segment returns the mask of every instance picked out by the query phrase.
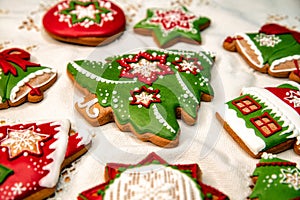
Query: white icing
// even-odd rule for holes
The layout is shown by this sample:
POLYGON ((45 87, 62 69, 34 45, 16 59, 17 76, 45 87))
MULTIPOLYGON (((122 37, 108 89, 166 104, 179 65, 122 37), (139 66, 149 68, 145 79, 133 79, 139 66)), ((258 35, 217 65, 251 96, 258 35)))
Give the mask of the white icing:
POLYGON ((150 200, 154 199, 161 200, 171 200, 175 199, 180 200, 198 200, 202 199, 200 190, 198 188, 196 183, 190 177, 176 169, 157 164, 151 164, 149 165, 128 169, 124 172, 109 185, 108 189, 105 190, 105 194, 104 199, 107 200, 111 199, 116 200, 130 199, 131 200, 150 200))
POLYGON ((293 68, 283 69, 279 69, 275 70, 274 68, 278 65, 287 61, 298 60, 300 60, 300 54, 298 55, 289 56, 282 58, 278 59, 273 61, 270 67, 270 71, 273 72, 285 72, 292 71, 297 69, 296 66, 293 68))
POLYGON ((122 84, 135 83, 136 81, 137 80, 125 81, 116 81, 103 78, 97 75, 86 70, 80 66, 76 63, 75 62, 71 62, 71 65, 80 73, 93 80, 95 80, 99 82, 102 82, 110 84, 122 84))
POLYGON ((271 113, 275 115, 275 117, 279 117, 279 121, 283 121, 284 122, 283 127, 287 127, 287 130, 284 132, 280 134, 283 134, 293 132, 292 135, 291 135, 286 138, 295 138, 300 135, 300 118, 298 113, 291 107, 280 99, 275 95, 266 89, 254 87, 249 87, 247 88, 243 88, 242 93, 243 94, 248 94, 252 95, 257 98, 267 106, 266 110, 269 109, 271 110, 270 114, 271 113))
POLYGON ((239 36, 240 36, 247 42, 250 47, 255 53, 257 56, 257 60, 258 58, 259 63, 255 62, 249 55, 246 51, 247 50, 243 47, 238 39, 236 40, 237 46, 238 44, 240 48, 244 56, 245 55, 247 59, 248 60, 254 65, 258 68, 262 68, 264 67, 263 63, 263 59, 262 55, 260 51, 256 46, 254 42, 249 38, 249 36, 244 33, 239 33, 234 35, 239 36))
POLYGON ((90 110, 91 108, 94 104, 98 103, 98 99, 96 98, 93 99, 89 101, 84 103, 84 98, 82 98, 77 102, 77 106, 82 109, 85 108, 85 111, 88 117, 94 119, 98 117, 100 113, 100 110, 99 109, 95 107, 94 107, 91 112, 90 110))
POLYGON ((24 94, 17 97, 17 92, 19 91, 20 87, 24 86, 27 83, 32 79, 45 73, 49 74, 53 74, 47 80, 41 83, 33 83, 30 85, 34 88, 38 88, 47 84, 56 77, 56 71, 57 70, 53 69, 45 68, 47 69, 42 69, 35 72, 31 73, 17 83, 17 85, 12 88, 10 96, 10 100, 13 104, 14 103, 18 101, 28 94, 31 90, 30 86, 26 88, 26 92, 24 92, 24 94))
POLYGON ((178 81, 178 82, 182 88, 186 93, 190 97, 198 104, 200 104, 196 97, 195 96, 188 88, 182 79, 179 73, 177 72, 175 75, 178 81))
POLYGON ((47 170, 50 172, 39 181, 39 185, 43 187, 50 188, 54 187, 56 184, 58 180, 60 174, 61 168, 61 166, 65 158, 65 154, 67 149, 68 141, 68 135, 70 127, 70 122, 67 120, 63 120, 61 121, 52 122, 49 126, 59 126, 54 129, 59 132, 57 132, 53 137, 57 140, 48 147, 54 151, 45 158, 50 159, 54 160, 53 161, 47 165, 43 167, 43 170, 47 170))
POLYGON ((266 159, 272 159, 277 157, 278 156, 270 153, 264 152, 263 153, 261 156, 261 158, 266 159))
POLYGON ((245 123, 244 119, 238 117, 236 111, 232 109, 229 108, 227 104, 225 104, 225 118, 226 122, 230 125, 231 128, 246 145, 252 153, 256 155, 267 146, 266 145, 265 143, 261 138, 256 135, 254 130, 250 128, 246 127, 246 123, 245 123))
POLYGON ((172 127, 172 126, 167 123, 167 122, 163 117, 159 111, 156 105, 154 104, 152 107, 154 114, 157 120, 165 127, 173 133, 177 133, 176 132, 172 127))

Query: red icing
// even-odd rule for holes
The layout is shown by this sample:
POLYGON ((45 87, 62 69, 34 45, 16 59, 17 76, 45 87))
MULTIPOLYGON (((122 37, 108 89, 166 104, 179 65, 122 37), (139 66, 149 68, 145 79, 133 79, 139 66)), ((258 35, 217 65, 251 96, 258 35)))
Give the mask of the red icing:
POLYGON ((29 83, 25 83, 25 85, 27 85, 30 89, 31 87, 30 95, 35 96, 41 96, 42 94, 41 90, 38 88, 33 88, 29 83))
POLYGON ((28 66, 41 66, 38 64, 27 61, 30 59, 30 54, 27 52, 21 49, 17 48, 12 48, 10 49, 5 50, 1 52, 0 53, 0 66, 2 69, 4 74, 12 73, 15 76, 17 76, 17 71, 15 67, 10 63, 13 63, 17 65, 22 69, 25 71, 28 66))
POLYGON ((300 42, 300 32, 294 31, 287 28, 283 26, 276 24, 267 24, 263 26, 262 26, 259 32, 267 34, 292 34, 292 35, 299 44, 300 42))
POLYGON ((159 103, 162 101, 158 97, 159 90, 158 89, 154 90, 147 88, 144 86, 143 86, 138 90, 134 90, 130 91, 131 95, 133 99, 130 103, 132 105, 141 105, 147 108, 149 108, 150 104, 153 103, 159 103), (141 96, 141 98, 137 98, 137 96, 141 96))
POLYGON ((228 36, 225 40, 225 42, 230 43, 231 43, 236 40, 241 40, 244 38, 239 37, 235 38, 237 37, 232 37, 228 36))
POLYGON ((84 148, 85 146, 82 144, 80 144, 82 140, 82 139, 78 134, 77 132, 76 134, 69 136, 68 146, 67 149, 65 157, 67 158, 73 155, 84 148))
POLYGON ((266 162, 268 163, 261 162, 263 163, 257 163, 256 166, 257 167, 274 166, 296 166, 296 163, 290 162, 266 162))
MULTIPOLYGON (((44 188, 38 182, 50 172, 42 168, 53 162, 52 158, 47 158, 54 150, 52 145, 57 139, 53 136, 60 131, 56 129, 61 125, 58 123, 52 124, 52 122, 39 124, 33 123, 0 126, 0 164, 13 170, 13 174, 6 178, 4 182, 0 186, 0 199, 23 199, 35 193, 44 188), (17 155, 13 157, 10 156, 7 145, 3 145, 9 137, 9 134, 14 130, 20 130, 21 132, 25 130, 31 130, 35 132, 34 134, 38 134, 42 135, 34 145, 28 140, 28 144, 39 149, 39 153, 33 152, 32 148, 26 148, 17 155)), ((77 145, 80 140, 71 136, 69 139, 67 156, 77 151, 83 146, 77 147, 77 145)), ((20 144, 19 140, 15 140, 19 142, 12 143, 12 145, 16 145, 20 144)), ((20 148, 25 146, 18 145, 20 148)), ((15 148, 9 147, 13 150, 15 148)))
MULTIPOLYGON (((120 8, 115 4, 109 1, 101 0, 91 1, 98 5, 101 3, 110 2, 111 4, 110 10, 112 13, 113 20, 104 21, 101 17, 100 23, 95 23, 87 28, 83 26, 76 24, 71 25, 71 28, 67 22, 61 21, 59 15, 61 15, 59 8, 61 6, 66 6, 64 10, 71 8, 69 2, 77 2, 75 1, 66 0, 59 3, 50 9, 44 16, 43 21, 43 25, 46 30, 51 33, 58 36, 63 37, 107 37, 112 36, 124 30, 125 29, 126 21, 125 16, 121 8, 120 8)), ((80 7, 80 5, 77 5, 74 7, 79 6, 80 7)), ((79 2, 84 2, 82 1, 76 1, 79 2)), ((93 7, 88 7, 91 8, 93 7)))
POLYGON ((139 81, 143 82, 149 85, 151 85, 159 76, 163 75, 172 74, 174 73, 166 63, 167 54, 161 55, 152 55, 146 52, 140 52, 133 57, 122 58, 122 59, 117 61, 123 68, 120 74, 120 77, 133 78, 137 77, 139 81), (148 65, 152 65, 150 66, 154 69, 152 71, 148 65))
MULTIPOLYGON (((93 200, 102 200, 103 198, 102 194, 101 194, 100 190, 104 191, 105 189, 113 179, 115 179, 117 175, 121 173, 120 170, 122 168, 127 168, 136 167, 142 165, 146 165, 151 163, 154 161, 156 161, 162 164, 169 166, 173 166, 179 170, 189 170, 191 173, 191 177, 196 180, 198 184, 199 184, 204 195, 209 194, 213 194, 211 195, 217 196, 217 199, 222 200, 228 199, 228 197, 224 194, 216 189, 210 186, 206 185, 200 181, 200 176, 201 172, 198 166, 198 164, 186 164, 174 165, 170 165, 164 160, 156 154, 155 153, 151 153, 144 159, 137 164, 135 165, 125 164, 111 163, 107 164, 106 169, 107 174, 109 180, 106 182, 83 192, 80 194, 85 198, 80 197, 79 195, 78 200, 82 200, 86 199, 93 200)), ((205 198, 205 200, 208 200, 208 198, 205 198)))
POLYGON ((287 88, 279 88, 267 87, 266 89, 275 95, 284 102, 292 108, 300 115, 300 107, 297 103, 293 101, 292 97, 298 98, 298 99, 300 98, 300 94, 299 90, 295 90, 287 88))
POLYGON ((179 60, 176 60, 171 63, 175 65, 178 67, 178 71, 181 72, 189 72, 195 75, 197 75, 200 70, 203 70, 203 66, 200 64, 198 59, 196 58, 186 58, 182 56, 181 56, 179 60), (192 64, 188 67, 183 65, 186 64, 192 64), (187 63, 182 63, 185 61, 187 63), (190 68, 191 67, 193 68, 190 68))

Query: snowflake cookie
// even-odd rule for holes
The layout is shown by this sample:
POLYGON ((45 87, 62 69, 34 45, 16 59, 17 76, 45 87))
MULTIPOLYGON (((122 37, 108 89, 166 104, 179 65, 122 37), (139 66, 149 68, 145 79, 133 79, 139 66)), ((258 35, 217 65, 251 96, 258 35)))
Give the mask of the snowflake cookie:
POLYGON ((263 73, 267 73, 275 77, 288 77, 292 80, 300 83, 300 32, 293 31, 286 28, 277 24, 266 24, 256 33, 238 33, 231 37, 227 37, 224 42, 223 45, 224 48, 230 51, 237 51, 246 61, 252 68, 263 73))
POLYGON ((54 193, 56 185, 59 179, 61 169, 65 167, 87 151, 91 139, 84 139, 77 133, 70 129, 70 122, 67 120, 59 121, 45 121, 22 123, 9 123, 0 126, 0 199, 4 200, 17 199, 44 199, 54 193))
POLYGON ((55 39, 66 42, 90 46, 103 45, 113 41, 122 34, 125 29, 126 21, 125 16, 121 8, 112 2, 105 0, 63 0, 54 6, 47 11, 43 18, 43 25, 48 34, 55 39))
POLYGON ((167 146, 172 147, 177 145, 180 128, 176 118, 182 118, 187 124, 191 125, 195 123, 197 116, 197 111, 200 105, 200 100, 209 101, 212 99, 213 93, 210 83, 210 71, 214 61, 214 56, 206 52, 200 52, 169 50, 147 50, 136 53, 121 55, 109 58, 107 63, 85 60, 70 62, 67 67, 68 73, 81 89, 83 88, 87 96, 79 101, 76 105, 77 110, 94 126, 101 125, 115 120, 118 127, 123 131, 131 131, 140 139, 144 141, 150 141, 159 146, 167 146))
POLYGON ((261 156, 262 152, 277 153, 294 147, 295 152, 300 155, 300 84, 290 81, 275 87, 268 87, 264 88, 252 87, 243 88, 241 96, 225 103, 225 111, 224 116, 217 112, 217 117, 224 125, 224 127, 227 131, 240 146, 253 157, 258 158, 261 156))
POLYGON ((164 48, 171 46, 176 43, 181 41, 190 43, 199 44, 201 43, 201 37, 200 32, 206 28, 210 25, 210 19, 205 17, 201 17, 197 16, 192 13, 185 7, 175 7, 177 8, 168 9, 152 8, 147 10, 147 17, 139 22, 134 26, 134 31, 139 34, 146 35, 152 35, 155 41, 159 47, 164 48))
POLYGON ((257 165, 252 175, 252 180, 254 184, 252 191, 248 199, 253 200, 251 199, 268 200, 270 199, 275 200, 295 200, 300 198, 300 169, 298 168, 296 163, 278 158, 275 156, 266 153, 265 152, 257 165))
POLYGON ((44 91, 54 84, 57 78, 56 70, 46 67, 40 65, 29 61, 30 59, 30 54, 22 49, 16 48, 10 48, 12 49, 7 49, 0 52, 0 109, 4 109, 13 106, 17 106, 27 101, 30 102, 40 102, 43 98, 43 91, 44 91))
POLYGON ((197 200, 204 199, 226 200, 229 198, 226 195, 214 188, 205 184, 201 180, 201 172, 198 164, 190 164, 170 165, 160 157, 154 153, 151 153, 142 161, 135 165, 111 163, 106 165, 106 182, 83 192, 79 195, 78 199, 81 200, 87 199, 92 200, 101 199, 105 200, 124 199, 146 199, 144 200, 159 199, 197 200))

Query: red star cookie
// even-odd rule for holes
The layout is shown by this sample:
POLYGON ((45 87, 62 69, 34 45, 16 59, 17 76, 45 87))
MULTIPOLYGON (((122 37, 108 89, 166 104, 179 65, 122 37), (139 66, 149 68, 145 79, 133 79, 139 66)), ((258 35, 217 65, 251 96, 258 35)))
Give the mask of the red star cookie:
POLYGON ((106 172, 106 182, 92 188, 83 192, 79 195, 78 200, 82 200, 87 199, 91 200, 114 199, 179 199, 189 200, 206 199, 225 200, 229 198, 226 195, 214 188, 202 183, 201 178, 201 172, 197 164, 189 164, 171 165, 154 153, 151 153, 142 161, 135 165, 119 164, 113 163, 107 164, 105 172, 106 172))

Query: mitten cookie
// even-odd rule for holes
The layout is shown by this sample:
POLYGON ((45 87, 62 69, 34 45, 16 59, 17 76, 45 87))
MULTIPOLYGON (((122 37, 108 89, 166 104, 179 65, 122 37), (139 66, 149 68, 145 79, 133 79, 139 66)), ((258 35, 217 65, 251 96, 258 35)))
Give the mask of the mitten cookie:
POLYGON ((231 37, 227 37, 224 42, 223 45, 224 48, 230 51, 237 51, 246 61, 251 67, 258 71, 269 74, 275 77, 288 77, 292 80, 300 83, 300 33, 286 28, 282 26, 275 24, 267 24, 262 26, 258 33, 238 33, 231 37))
POLYGON ((139 163, 135 165, 117 164, 113 163, 107 164, 105 172, 106 172, 106 182, 83 192, 79 195, 78 200, 82 200, 87 199, 91 200, 110 199, 118 199, 122 200, 129 199, 143 199, 147 200, 156 199, 176 199, 191 200, 206 199, 225 200, 229 198, 226 195, 216 189, 205 184, 201 180, 201 172, 199 166, 196 164, 189 164, 171 165, 154 153, 152 153, 139 163))
POLYGON ((264 153, 252 175, 252 180, 254 184, 252 190, 253 190, 248 199, 253 200, 270 200, 268 199, 277 200, 296 200, 300 199, 300 180, 299 182, 300 175, 300 171, 296 163, 278 158, 275 156, 270 154, 264 153))
POLYGON ((206 52, 200 52, 169 50, 148 50, 137 53, 121 55, 109 58, 107 63, 101 63, 87 60, 76 61, 69 63, 67 67, 68 73, 72 79, 76 81, 76 85, 83 89, 87 95, 75 105, 78 111, 90 122, 94 125, 101 125, 113 121, 115 121, 120 130, 133 132, 138 138, 144 141, 150 141, 159 146, 167 146, 172 147, 177 145, 180 128, 176 118, 181 117, 187 124, 191 125, 196 122, 197 112, 201 100, 210 101, 213 95, 213 92, 209 82, 210 78, 210 71, 214 61, 214 57, 210 54, 206 52))
POLYGON ((241 147, 253 157, 258 158, 261 156, 262 152, 274 153, 278 153, 287 149, 294 147, 295 152, 300 155, 300 119, 299 115, 300 111, 300 84, 291 81, 275 87, 270 87, 262 88, 254 87, 244 88, 242 91, 241 96, 225 103, 225 112, 223 117, 217 113, 218 119, 223 123, 226 130, 241 147))
POLYGON ((52 7, 43 17, 43 26, 50 36, 61 41, 91 46, 103 45, 113 41, 122 34, 125 29, 126 21, 125 16, 121 8, 112 2, 105 0, 65 0, 52 7))
POLYGON ((77 133, 70 129, 70 123, 67 119, 63 121, 58 121, 6 124, 0 126, 0 199, 44 199, 49 196, 55 191, 55 187, 58 181, 61 169, 69 164, 87 151, 89 140, 84 140, 77 133))
POLYGON ((39 64, 33 63, 29 61, 30 57, 29 53, 21 49, 17 48, 12 48, 0 52, 0 109, 4 109, 13 106, 17 106, 27 101, 32 102, 40 102, 43 98, 43 91, 44 91, 54 84, 57 78, 57 74, 55 70, 47 67, 40 66, 39 64))
POLYGON ((210 25, 210 19, 205 17, 201 17, 197 16, 190 12, 187 8, 182 6, 177 8, 168 9, 154 8, 148 9, 146 18, 137 23, 134 27, 134 31, 139 34, 146 35, 152 35, 155 41, 159 47, 164 48, 171 46, 178 42, 184 42, 196 44, 201 44, 201 37, 200 32, 206 28, 210 25))

